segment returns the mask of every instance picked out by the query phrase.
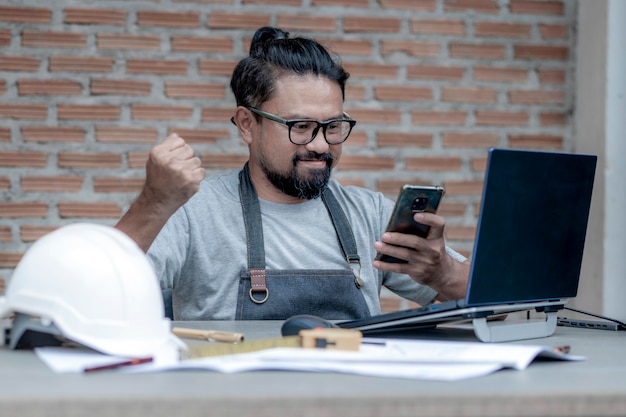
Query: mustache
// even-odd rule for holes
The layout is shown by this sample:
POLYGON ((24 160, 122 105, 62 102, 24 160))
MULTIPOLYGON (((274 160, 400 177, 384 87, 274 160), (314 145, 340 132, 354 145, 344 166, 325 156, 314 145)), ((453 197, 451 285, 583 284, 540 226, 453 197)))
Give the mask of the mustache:
POLYGON ((293 161, 294 165, 301 160, 314 160, 325 161, 329 166, 334 161, 334 157, 331 154, 327 153, 320 154, 315 152, 308 152, 304 154, 298 154, 294 155, 293 161))

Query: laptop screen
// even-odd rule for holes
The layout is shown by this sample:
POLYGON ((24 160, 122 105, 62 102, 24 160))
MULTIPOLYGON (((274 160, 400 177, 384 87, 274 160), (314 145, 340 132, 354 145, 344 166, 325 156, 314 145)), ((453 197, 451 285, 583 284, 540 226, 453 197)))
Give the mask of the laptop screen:
POLYGON ((584 155, 502 149, 490 149, 472 260, 472 264, 466 302, 468 306, 566 299, 575 297, 577 292, 593 185, 597 157, 593 155, 584 155))

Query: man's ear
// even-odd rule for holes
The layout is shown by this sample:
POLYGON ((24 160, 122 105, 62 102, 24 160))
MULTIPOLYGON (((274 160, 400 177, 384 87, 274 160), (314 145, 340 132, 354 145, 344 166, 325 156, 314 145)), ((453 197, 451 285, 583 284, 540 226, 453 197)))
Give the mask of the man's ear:
POLYGON ((253 130, 256 125, 256 121, 252 114, 249 110, 242 106, 238 106, 233 117, 235 123, 239 131, 241 137, 245 143, 250 144, 252 140, 253 136, 253 130))

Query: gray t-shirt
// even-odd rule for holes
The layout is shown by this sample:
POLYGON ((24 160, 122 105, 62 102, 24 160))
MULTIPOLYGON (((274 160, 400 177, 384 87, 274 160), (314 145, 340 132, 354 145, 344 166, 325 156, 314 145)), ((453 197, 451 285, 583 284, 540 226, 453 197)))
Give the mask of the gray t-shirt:
MULTIPOLYGON (((178 320, 234 320, 237 301, 237 294, 241 272, 247 269, 247 256, 246 237, 238 189, 238 169, 209 177, 203 181, 199 191, 170 218, 149 249, 148 255, 163 288, 174 288, 174 317, 178 320)), ((324 203, 319 198, 296 204, 279 204, 260 200, 267 269, 343 269, 349 267, 342 253, 336 233, 324 203)), ((414 281, 407 275, 382 272, 371 266, 376 253, 372 244, 383 234, 394 203, 381 194, 360 187, 342 186, 332 178, 329 185, 348 218, 356 240, 361 263, 362 292, 372 315, 380 314, 379 296, 382 285, 401 296, 421 304, 431 302, 436 295, 435 291, 414 281)), ((466 260, 463 256, 447 248, 449 253, 460 261, 466 260)))

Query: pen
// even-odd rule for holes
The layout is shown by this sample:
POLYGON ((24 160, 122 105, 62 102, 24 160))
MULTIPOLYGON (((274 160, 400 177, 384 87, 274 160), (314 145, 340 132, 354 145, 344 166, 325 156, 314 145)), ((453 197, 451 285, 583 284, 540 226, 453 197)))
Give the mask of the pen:
POLYGON ((84 368, 85 373, 93 372, 102 370, 106 370, 115 369, 121 367, 132 366, 147 363, 153 362, 153 357, 146 357, 144 358, 135 358, 128 360, 123 361, 109 364, 100 365, 89 367, 84 368))
POLYGON ((215 330, 205 330, 175 327, 171 330, 176 336, 184 338, 191 338, 205 340, 210 340, 229 343, 238 343, 244 341, 244 334, 240 333, 215 330))

